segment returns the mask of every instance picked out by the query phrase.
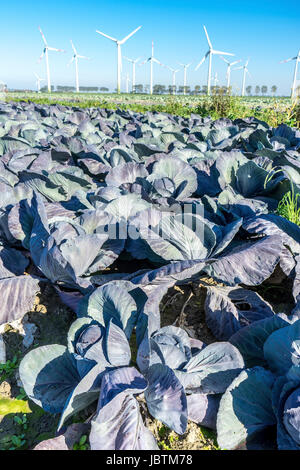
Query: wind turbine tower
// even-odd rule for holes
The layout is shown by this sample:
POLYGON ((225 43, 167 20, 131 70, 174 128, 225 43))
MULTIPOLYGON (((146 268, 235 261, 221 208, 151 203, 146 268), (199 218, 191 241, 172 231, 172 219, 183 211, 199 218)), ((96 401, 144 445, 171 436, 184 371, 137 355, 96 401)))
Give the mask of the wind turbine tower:
POLYGON ((36 83, 37 87, 37 90, 39 94, 40 92, 40 82, 45 80, 44 78, 40 78, 35 72, 34 74, 37 79, 36 83))
POLYGON ((167 67, 154 57, 154 44, 152 40, 152 47, 151 56, 147 59, 138 65, 140 65, 141 66, 148 62, 150 62, 150 95, 154 94, 153 93, 153 62, 157 63, 158 64, 163 67, 167 67))
POLYGON ((99 34, 115 42, 117 46, 117 93, 120 94, 121 82, 122 59, 121 50, 121 46, 143 26, 140 26, 137 28, 124 38, 122 40, 118 40, 112 37, 107 35, 104 33, 97 30, 95 31, 99 34))
POLYGON ((231 73, 231 67, 236 64, 241 62, 241 60, 238 60, 230 63, 229 61, 222 56, 219 57, 227 64, 227 70, 226 74, 227 82, 227 92, 229 92, 230 85, 231 73))
POLYGON ((73 40, 70 40, 71 44, 74 54, 69 63, 68 66, 74 61, 75 61, 75 70, 76 78, 75 76, 76 84, 76 91, 78 94, 79 90, 79 85, 78 66, 78 59, 85 59, 89 60, 89 58, 85 56, 82 56, 78 54, 76 49, 72 41, 73 40))
POLYGON ((296 94, 297 72, 298 74, 298 64, 300 61, 300 50, 299 50, 297 55, 294 57, 289 58, 280 62, 281 63, 286 63, 292 60, 295 60, 295 65, 293 79, 291 91, 291 97, 294 98, 296 94))
POLYGON ((187 69, 191 64, 192 63, 187 64, 183 64, 178 62, 180 66, 181 65, 184 69, 184 81, 183 88, 184 86, 183 93, 185 95, 186 95, 186 91, 187 75, 187 69))
POLYGON ((48 44, 44 35, 40 27, 39 26, 39 30, 42 36, 42 37, 44 44, 44 48, 42 53, 39 59, 39 63, 41 61, 44 55, 45 55, 46 64, 47 76, 47 82, 48 92, 51 93, 51 88, 50 71, 49 66, 48 51, 65 52, 63 49, 59 49, 48 46, 48 44))
POLYGON ((204 27, 204 31, 208 42, 209 48, 209 49, 201 60, 198 64, 195 69, 195 71, 202 65, 207 58, 208 56, 209 60, 208 70, 207 89, 207 94, 210 95, 211 81, 212 61, 212 56, 215 55, 223 55, 234 56, 234 54, 220 51, 216 50, 214 50, 205 26, 202 27, 204 27))
POLYGON ((135 90, 135 85, 136 69, 136 65, 140 58, 135 59, 131 59, 127 57, 124 56, 125 59, 131 63, 132 63, 132 91, 134 94, 135 90))
POLYGON ((173 94, 176 94, 176 73, 180 72, 179 71, 179 69, 176 70, 168 66, 166 66, 172 73, 172 84, 173 94))
POLYGON ((242 87, 242 91, 241 96, 244 96, 245 94, 245 90, 246 74, 247 74, 247 72, 250 77, 251 75, 247 67, 249 62, 249 58, 244 65, 236 68, 233 70, 239 70, 243 69, 243 76, 242 87))

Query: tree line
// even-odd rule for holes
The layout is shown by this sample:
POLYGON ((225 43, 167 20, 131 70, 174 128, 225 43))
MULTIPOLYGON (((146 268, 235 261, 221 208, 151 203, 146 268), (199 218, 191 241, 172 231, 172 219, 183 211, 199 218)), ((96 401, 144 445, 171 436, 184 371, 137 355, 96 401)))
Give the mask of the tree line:
MULTIPOLYGON (((153 86, 153 94, 176 94, 199 95, 203 95, 207 94, 207 85, 199 86, 201 85, 196 85, 193 89, 189 86, 177 86, 169 85, 169 86, 157 84, 153 86)), ((250 97, 253 91, 253 95, 267 95, 268 91, 274 95, 276 94, 278 89, 276 85, 274 85, 269 89, 266 85, 253 87, 249 85, 246 88, 246 92, 250 97)), ((138 93, 149 93, 149 85, 137 84, 139 85, 135 85, 133 92, 138 93)), ((211 92, 224 94, 228 92, 227 87, 225 86, 211 86, 211 92)))
MULTIPOLYGON (((207 86, 196 85, 193 89, 189 86, 181 86, 155 84, 153 87, 153 93, 158 95, 171 94, 201 95, 207 95, 207 86)), ((269 93, 275 95, 278 89, 276 84, 269 88, 265 85, 261 86, 257 85, 255 87, 250 85, 246 87, 246 92, 248 96, 255 96, 260 95, 265 96, 269 93)), ((105 87, 87 86, 80 86, 79 88, 80 92, 86 92, 90 93, 101 92, 109 92, 109 88, 105 87)), ((58 85, 57 87, 51 86, 52 91, 71 93, 76 91, 75 87, 73 86, 58 85)), ((149 85, 137 84, 131 92, 139 94, 149 93, 149 85)), ((211 93, 226 94, 228 91, 226 86, 211 86, 211 93)), ((47 86, 43 86, 40 92, 47 92, 47 86)))
MULTIPOLYGON (((80 92, 91 92, 89 93, 96 92, 108 92, 110 88, 105 87, 87 86, 80 86, 79 89, 80 92)), ((56 89, 56 91, 54 86, 51 86, 51 91, 64 92, 75 92, 76 90, 75 86, 57 85, 56 89)), ((48 91, 47 86, 43 86, 40 90, 42 92, 46 92, 48 91)))

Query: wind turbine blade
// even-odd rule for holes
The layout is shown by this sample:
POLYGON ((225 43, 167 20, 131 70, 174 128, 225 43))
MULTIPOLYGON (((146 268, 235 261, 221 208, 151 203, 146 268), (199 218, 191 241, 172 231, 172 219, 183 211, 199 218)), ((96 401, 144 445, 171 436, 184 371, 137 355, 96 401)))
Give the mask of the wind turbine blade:
POLYGON ((146 59, 139 64, 137 65, 141 66, 145 64, 146 63, 151 60, 151 56, 150 58, 146 59))
POLYGON ((249 77, 253 78, 252 77, 252 76, 247 68, 246 71, 248 73, 249 77))
POLYGON ((118 42, 117 39, 113 38, 114 37, 109 36, 104 33, 97 30, 96 31, 97 33, 115 42, 118 42))
POLYGON ((90 60, 90 58, 85 56, 79 55, 77 55, 78 58, 83 59, 90 60))
POLYGON ((74 56, 73 56, 70 61, 67 65, 68 66, 72 65, 71 64, 74 60, 74 56))
POLYGON ((48 50, 59 52, 61 52, 65 53, 66 51, 62 49, 52 48, 54 47, 48 47, 48 50))
POLYGON ((40 63, 44 55, 44 49, 43 51, 37 62, 40 63))
POLYGON ((77 52, 75 47, 71 39, 70 42, 73 50, 76 55, 77 55, 77 52))
POLYGON ((284 63, 288 62, 292 60, 296 60, 297 59, 297 55, 296 57, 289 58, 285 60, 280 61, 280 63, 284 63))
POLYGON ((209 45, 210 49, 212 49, 212 44, 210 40, 205 26, 203 24, 203 26, 207 40, 209 45))
POLYGON ((221 59, 228 64, 230 64, 230 62, 222 56, 220 54, 220 59, 221 59))
POLYGON ((47 42, 45 37, 40 27, 38 27, 39 30, 42 36, 43 40, 45 44, 46 46, 47 44, 47 42))
POLYGON ((137 28, 124 38, 120 41, 120 44, 124 44, 127 40, 139 30, 142 26, 140 26, 137 28))
POLYGON ((39 80, 39 76, 34 72, 35 77, 39 80))
POLYGON ((233 69, 234 70, 239 70, 245 68, 242 66, 238 67, 233 69))
POLYGON ((164 64, 158 60, 156 58, 152 57, 152 61, 165 68, 169 68, 167 69, 172 70, 170 67, 164 64))
MULTIPOLYGON (((241 62, 241 58, 240 60, 235 61, 229 64, 232 66, 236 64, 241 62)), ((228 63, 229 63, 229 62, 228 61, 228 63)))
POLYGON ((123 56, 124 59, 130 62, 132 62, 134 61, 126 56, 123 56))
POLYGON ((214 54, 222 55, 233 56, 236 54, 224 52, 222 51, 212 50, 211 52, 214 54))
POLYGON ((210 52, 211 51, 208 51, 198 64, 195 69, 195 71, 202 65, 208 56, 210 52))
POLYGON ((247 67, 249 62, 249 59, 248 59, 245 64, 245 67, 247 67))

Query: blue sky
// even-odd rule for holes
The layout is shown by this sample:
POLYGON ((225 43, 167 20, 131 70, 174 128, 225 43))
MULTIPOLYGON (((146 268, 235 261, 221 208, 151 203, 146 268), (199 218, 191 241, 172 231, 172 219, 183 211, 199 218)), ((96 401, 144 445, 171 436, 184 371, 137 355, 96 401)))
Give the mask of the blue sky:
MULTIPOLYGON (((115 44, 96 33, 96 29, 121 39, 138 26, 143 26, 122 48, 122 54, 131 57, 149 57, 153 38, 155 56, 164 63, 174 68, 178 67, 178 62, 193 62, 188 72, 188 86, 205 85, 207 78, 207 62, 195 72, 194 68, 207 50, 207 42, 202 28, 205 23, 214 48, 235 53, 235 58, 245 60, 250 57, 249 67, 252 77, 247 79, 247 85, 277 85, 280 94, 288 94, 291 85, 294 63, 279 64, 280 60, 296 55, 300 45, 300 1, 256 1, 240 0, 203 2, 199 0, 144 0, 140 1, 132 0, 96 0, 26 1, 15 0, 1 5, 0 18, 0 77, 10 88, 35 87, 34 71, 46 78, 45 62, 37 63, 43 47, 42 39, 38 30, 40 24, 50 46, 66 49, 65 55, 50 51, 49 57, 52 85, 74 85, 74 67, 67 65, 72 55, 70 39, 74 42, 80 54, 89 56, 92 60, 79 62, 80 85, 108 86, 112 91, 116 86, 116 65, 117 53, 115 44)), ((169 85, 171 81, 171 72, 154 65, 154 83, 169 85)), ((218 72, 219 84, 225 84, 226 65, 217 57, 213 58, 213 73, 218 72)), ((149 65, 137 67, 136 83, 149 83, 149 65)), ((232 71, 232 86, 241 87, 242 71, 232 71)), ((183 84, 183 71, 179 71, 176 79, 177 85, 183 84)), ((131 71, 130 65, 124 60, 123 75, 131 71)))

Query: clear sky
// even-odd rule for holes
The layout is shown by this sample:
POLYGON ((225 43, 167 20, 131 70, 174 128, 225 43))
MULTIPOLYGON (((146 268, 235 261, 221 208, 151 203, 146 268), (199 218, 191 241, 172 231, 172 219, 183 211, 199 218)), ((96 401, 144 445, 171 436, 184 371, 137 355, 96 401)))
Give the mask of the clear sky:
MULTIPOLYGON (((249 57, 249 70, 252 76, 247 78, 247 85, 277 85, 279 94, 289 94, 295 61, 279 65, 280 60, 296 55, 300 45, 300 0, 227 1, 177 0, 66 0, 34 1, 15 0, 0 2, 0 79, 11 88, 35 88, 34 72, 46 78, 45 62, 37 63, 43 47, 42 39, 38 29, 40 25, 50 46, 66 49, 66 54, 49 52, 52 85, 74 85, 74 66, 66 67, 72 55, 70 39, 74 42, 79 54, 90 56, 90 61, 79 61, 80 85, 97 86, 106 86, 113 90, 116 86, 116 73, 117 49, 114 43, 96 33, 96 28, 120 40, 138 26, 143 26, 122 48, 122 54, 131 57, 148 58, 151 52, 151 42, 153 38, 155 58, 174 68, 179 67, 178 62, 194 63, 188 70, 188 86, 205 85, 207 78, 207 61, 195 72, 195 67, 208 49, 203 29, 205 24, 214 48, 235 53, 235 58, 245 60, 249 57)), ((154 64, 154 83, 171 85, 171 72, 154 64)), ((220 85, 225 84, 225 64, 216 55, 213 59, 213 75, 217 72, 220 85)), ((136 83, 149 84, 149 64, 137 68, 136 83)), ((241 87, 242 71, 232 71, 232 86, 241 87)), ((123 59, 123 75, 131 72, 130 65, 123 59)), ((183 84, 183 70, 177 74, 176 85, 183 84)), ((125 79, 121 84, 125 90, 125 79)))

